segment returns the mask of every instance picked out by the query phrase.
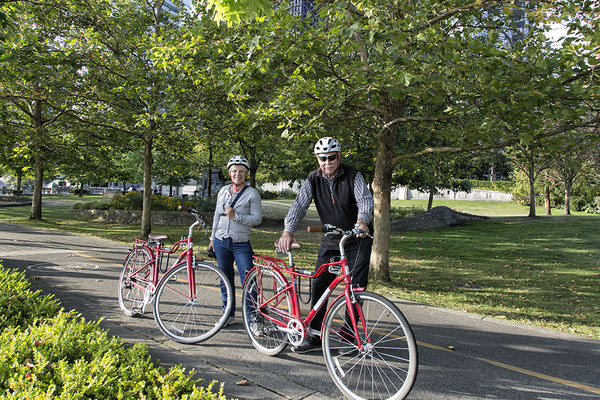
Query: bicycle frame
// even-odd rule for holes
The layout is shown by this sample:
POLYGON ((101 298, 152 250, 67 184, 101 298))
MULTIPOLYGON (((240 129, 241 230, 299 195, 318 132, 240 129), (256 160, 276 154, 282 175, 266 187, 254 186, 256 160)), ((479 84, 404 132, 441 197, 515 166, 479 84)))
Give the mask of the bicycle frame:
MULTIPOLYGON (((342 296, 346 299, 347 308, 358 348, 362 349, 355 312, 356 308, 352 306, 357 304, 353 292, 364 290, 364 288, 352 288, 352 279, 344 249, 345 243, 352 235, 344 235, 340 241, 339 247, 341 256, 339 261, 323 264, 312 274, 307 271, 298 271, 294 267, 292 252, 288 252, 289 261, 287 265, 282 259, 261 255, 253 256, 256 264, 253 270, 258 269, 260 274, 260 268, 269 268, 277 273, 286 284, 283 288, 278 288, 277 293, 270 298, 264 300, 262 290, 259 296, 260 302, 258 309, 263 317, 278 325, 283 332, 290 333, 295 333, 287 324, 261 311, 264 307, 268 307, 269 311, 279 315, 288 323, 292 320, 300 321, 304 327, 302 336, 306 336, 306 328, 338 285, 343 282, 345 291, 337 296, 335 300, 342 296), (334 279, 309 312, 306 318, 302 320, 298 291, 295 282, 296 277, 302 277, 313 279, 319 276, 327 270, 338 268, 343 272, 334 279), (291 292, 291 314, 276 308, 286 297, 286 293, 291 292), (290 280, 285 277, 284 272, 290 274, 290 280)), ((369 343, 369 339, 364 321, 362 321, 365 337, 369 343)))
MULTIPOLYGON (((160 240, 134 238, 134 248, 144 247, 150 254, 150 261, 145 264, 131 274, 130 276, 136 275, 150 265, 151 267, 151 279, 141 278, 142 281, 148 284, 147 288, 134 281, 130 281, 132 285, 142 290, 151 297, 159 281, 159 274, 160 262, 163 255, 176 253, 182 247, 186 247, 186 250, 182 252, 165 272, 165 273, 185 260, 188 267, 188 276, 189 298, 193 300, 196 296, 195 276, 191 271, 191 267, 195 260, 193 249, 193 237, 192 235, 193 229, 197 226, 202 224, 197 220, 189 227, 188 236, 179 240, 170 248, 164 248, 160 240), (152 246, 151 243, 156 243, 156 246, 152 246)), ((144 302, 144 305, 151 302, 151 298, 144 302)))

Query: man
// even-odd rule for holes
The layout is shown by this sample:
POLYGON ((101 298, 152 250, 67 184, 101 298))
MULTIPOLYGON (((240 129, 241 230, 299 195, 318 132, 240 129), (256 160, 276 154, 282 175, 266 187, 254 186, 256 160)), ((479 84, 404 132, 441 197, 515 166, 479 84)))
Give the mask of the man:
MULTIPOLYGON (((284 231, 278 243, 279 250, 288 252, 294 239, 292 234, 305 215, 313 199, 322 224, 331 224, 348 231, 356 226, 367 233, 371 232, 371 224, 373 208, 373 198, 363 177, 357 169, 341 163, 340 157, 341 147, 338 141, 330 136, 318 140, 313 149, 320 167, 311 173, 302 185, 297 196, 284 221, 284 231)), ((357 239, 347 241, 345 249, 352 275, 353 284, 366 288, 368 281, 368 271, 372 240, 362 233, 357 239)), ((308 336, 301 345, 292 349, 299 354, 320 348, 320 332, 327 305, 323 304, 308 328, 308 336)), ((340 238, 325 236, 320 248, 316 267, 329 262, 332 257, 340 256, 338 245, 340 238)), ((312 308, 336 276, 326 271, 312 281, 312 291, 311 306, 312 308)))

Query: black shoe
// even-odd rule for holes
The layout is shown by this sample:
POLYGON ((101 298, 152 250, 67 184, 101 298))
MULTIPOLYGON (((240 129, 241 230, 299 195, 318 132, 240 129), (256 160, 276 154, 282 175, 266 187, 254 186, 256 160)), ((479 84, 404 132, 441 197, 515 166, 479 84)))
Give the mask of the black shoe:
POLYGON ((299 354, 302 354, 317 351, 321 351, 321 342, 319 339, 315 339, 308 336, 300 345, 296 347, 292 347, 292 352, 299 354))

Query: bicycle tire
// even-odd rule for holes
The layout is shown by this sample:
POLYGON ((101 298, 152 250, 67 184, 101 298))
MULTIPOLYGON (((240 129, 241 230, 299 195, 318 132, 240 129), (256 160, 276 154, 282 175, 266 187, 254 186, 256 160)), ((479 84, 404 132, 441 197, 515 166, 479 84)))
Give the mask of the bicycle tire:
MULTIPOLYGON (((274 296, 275 290, 284 286, 286 282, 280 274, 274 272, 271 268, 265 267, 261 267, 250 272, 246 278, 242 291, 242 309, 244 326, 249 337, 254 347, 260 352, 267 355, 273 356, 282 352, 288 346, 287 333, 277 329, 278 325, 262 316, 256 311, 260 293, 262 293, 262 298, 270 298, 274 296)), ((277 304, 276 308, 291 314, 291 295, 285 291, 284 298, 277 304)), ((276 317, 280 317, 279 320, 284 321, 283 317, 276 314, 269 314, 269 316, 276 317)))
POLYGON ((123 268, 119 280, 119 289, 118 293, 119 305, 124 314, 134 317, 143 314, 146 288, 152 283, 152 264, 150 262, 152 258, 150 251, 143 247, 136 247, 128 253, 125 259, 123 268))
POLYGON ((232 307, 233 291, 230 283, 222 272, 213 264, 205 262, 196 262, 193 267, 193 271, 195 279, 196 295, 194 299, 190 299, 188 278, 187 263, 182 262, 169 270, 157 285, 154 302, 154 317, 162 333, 169 338, 180 343, 190 344, 204 341, 215 335, 224 325, 232 307), (225 285, 227 296, 227 303, 224 307, 221 292, 221 284, 225 285))
POLYGON ((350 399, 388 399, 392 400, 403 399, 409 394, 415 382, 418 366, 418 358, 417 345, 409 323, 399 309, 385 297, 371 292, 363 291, 354 293, 357 301, 358 320, 363 320, 365 327, 361 322, 357 322, 360 339, 363 350, 359 350, 355 343, 354 335, 350 324, 344 295, 337 299, 331 307, 325 318, 322 335, 323 341, 323 352, 328 371, 336 385, 350 399))

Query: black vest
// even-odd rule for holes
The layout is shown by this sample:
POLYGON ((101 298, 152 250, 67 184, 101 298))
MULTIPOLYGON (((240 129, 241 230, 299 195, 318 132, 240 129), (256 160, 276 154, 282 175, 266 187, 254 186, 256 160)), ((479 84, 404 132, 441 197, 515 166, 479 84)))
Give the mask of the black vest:
POLYGON ((308 177, 311 187, 313 198, 322 224, 331 224, 346 230, 352 229, 357 221, 358 212, 358 208, 354 194, 354 180, 358 170, 350 166, 341 164, 339 168, 337 176, 333 179, 333 193, 326 178, 317 174, 319 170, 313 171, 308 177))

